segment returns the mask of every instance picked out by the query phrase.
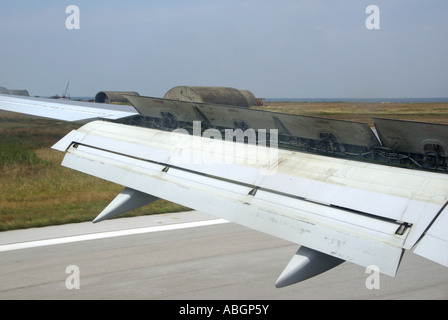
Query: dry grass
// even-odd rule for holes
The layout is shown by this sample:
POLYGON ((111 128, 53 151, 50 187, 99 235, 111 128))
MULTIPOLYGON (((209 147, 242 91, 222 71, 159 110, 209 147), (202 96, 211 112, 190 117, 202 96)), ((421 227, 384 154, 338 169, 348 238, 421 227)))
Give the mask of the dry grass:
MULTIPOLYGON (((49 148, 71 130, 80 126, 76 125, 22 116, 11 119, 20 119, 19 123, 8 118, 2 117, 4 113, 0 111, 0 153, 5 155, 0 162, 0 231, 60 224, 93 220, 124 187, 60 166, 64 154, 49 148)), ((123 216, 132 216, 159 213, 175 212, 189 209, 163 200, 159 200, 154 203, 128 213, 123 216)))
MULTIPOLYGON (((21 228, 35 227, 93 220, 124 187, 60 166, 63 154, 59 152, 45 148, 34 151, 38 158, 43 160, 43 163, 29 166, 19 165, 10 165, 0 169, 0 231, 21 228)), ((172 212, 189 209, 162 200, 131 212, 124 216, 132 216, 159 213, 172 212)))
POLYGON ((384 118, 419 121, 434 123, 448 124, 448 103, 369 103, 321 102, 315 102, 311 103, 303 102, 269 102, 266 106, 258 108, 267 111, 287 113, 331 118, 336 119, 364 122, 373 126, 372 117, 384 118))

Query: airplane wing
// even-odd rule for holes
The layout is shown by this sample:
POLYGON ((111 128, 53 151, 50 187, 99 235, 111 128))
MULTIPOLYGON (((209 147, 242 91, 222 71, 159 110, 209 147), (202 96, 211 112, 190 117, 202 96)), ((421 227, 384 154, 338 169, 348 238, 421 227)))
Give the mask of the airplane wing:
POLYGON ((126 106, 106 104, 97 104, 65 100, 37 98, 0 94, 0 109, 2 110, 20 113, 53 119, 66 121, 83 123, 99 119, 103 119, 116 120, 138 115, 138 113, 132 106, 126 106))
MULTIPOLYGON (((396 274, 404 251, 408 250, 448 267, 448 237, 446 233, 448 226, 448 174, 420 171, 280 149, 191 135, 185 130, 170 132, 103 121, 92 121, 64 137, 52 148, 66 153, 62 165, 127 187, 93 222, 99 222, 161 198, 189 207, 298 244, 299 248, 277 281, 276 286, 281 287, 301 281, 348 261, 365 267, 375 265, 382 273, 392 276, 396 274)), ((0 100, 0 109, 10 105, 0 100)))
POLYGON ((376 265, 382 273, 393 276, 397 270, 404 250, 416 248, 417 253, 448 267, 448 239, 444 231, 448 225, 448 175, 365 163, 296 152, 193 136, 183 133, 169 132, 99 121, 94 121, 69 134, 55 145, 55 149, 66 152, 62 165, 128 187, 97 217, 99 221, 129 210, 130 204, 141 205, 161 198, 238 223, 242 225, 298 244, 302 246, 277 284, 279 287, 299 281, 328 269, 344 261, 348 261, 363 266, 376 265))

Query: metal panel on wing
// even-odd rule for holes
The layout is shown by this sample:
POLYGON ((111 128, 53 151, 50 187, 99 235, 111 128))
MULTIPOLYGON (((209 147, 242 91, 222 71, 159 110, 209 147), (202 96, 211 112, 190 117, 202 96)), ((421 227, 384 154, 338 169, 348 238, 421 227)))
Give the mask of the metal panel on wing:
POLYGON ((318 140, 333 139, 335 143, 363 147, 367 149, 380 144, 367 124, 363 123, 306 116, 265 111, 231 106, 163 99, 148 97, 126 96, 133 105, 143 116, 155 118, 163 118, 170 122, 169 116, 177 125, 182 122, 190 124, 194 121, 201 121, 215 128, 233 128, 261 130, 278 129, 279 134, 301 139, 318 140))
POLYGON ((440 124, 411 121, 375 118, 373 120, 377 131, 383 145, 394 150, 398 150, 404 152, 419 154, 424 154, 430 151, 436 145, 444 149, 441 151, 448 157, 448 126, 440 124))

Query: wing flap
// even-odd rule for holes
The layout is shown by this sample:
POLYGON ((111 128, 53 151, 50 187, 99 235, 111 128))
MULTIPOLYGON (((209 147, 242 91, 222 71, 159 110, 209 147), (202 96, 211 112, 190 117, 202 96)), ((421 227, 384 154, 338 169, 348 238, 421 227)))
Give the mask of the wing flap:
POLYGON ((260 147, 160 131, 102 122, 93 122, 79 129, 76 135, 72 133, 58 143, 59 150, 68 149, 63 165, 125 186, 129 188, 209 213, 254 229, 363 266, 377 265, 384 274, 395 275, 403 251, 414 230, 421 230, 418 238, 446 202, 448 183, 444 175, 398 169, 292 152, 277 150, 278 155, 268 153, 260 147), (240 148, 230 163, 216 161, 231 148, 240 148), (382 206, 383 201, 394 209, 382 214, 369 207, 382 206), (340 200, 342 196, 347 202, 351 196, 355 208, 347 208, 340 200), (423 208, 426 216, 415 218, 413 212, 423 208), (258 151, 260 155, 253 164, 249 155, 258 151), (410 219, 398 221, 395 217, 405 217, 410 219), (379 180, 386 173, 389 179, 379 180), (421 184, 428 189, 424 193, 421 184), (363 195, 361 200, 354 197, 363 195), (431 189, 435 185, 442 188, 431 189))
MULTIPOLYGON (((442 174, 397 168, 296 152, 230 142, 156 130, 101 122, 96 122, 84 126, 77 131, 80 135, 84 133, 80 143, 139 159, 147 159, 167 165, 180 167, 205 175, 215 176, 244 185, 254 186, 261 190, 271 191, 319 203, 324 203, 347 210, 403 222, 413 226, 405 244, 406 249, 412 248, 435 216, 448 200, 448 176, 442 174)), ((69 145, 71 140, 64 144, 69 145)))
MULTIPOLYGON (((394 275, 399 264, 404 237, 385 233, 381 230, 365 229, 342 220, 339 216, 340 210, 314 203, 298 200, 296 209, 258 199, 250 195, 251 187, 230 182, 175 168, 170 168, 164 171, 166 165, 151 163, 84 146, 70 147, 63 161, 64 166, 123 185, 136 190, 235 222, 242 225, 283 239, 309 247, 327 254, 365 266, 377 263, 385 274, 394 275), (319 215, 324 209, 330 217, 332 215, 338 219, 324 219, 319 215)), ((370 225, 366 220, 362 225, 370 225)), ((368 220, 373 218, 363 217, 368 220)))

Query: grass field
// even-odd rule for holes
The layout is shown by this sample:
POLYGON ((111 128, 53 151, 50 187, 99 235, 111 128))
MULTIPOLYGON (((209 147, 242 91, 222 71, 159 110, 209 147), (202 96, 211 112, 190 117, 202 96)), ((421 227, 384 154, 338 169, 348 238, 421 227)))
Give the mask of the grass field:
POLYGON ((323 102, 309 103, 287 102, 274 102, 262 107, 257 108, 268 111, 297 114, 330 118, 337 119, 363 122, 367 123, 373 127, 372 117, 418 121, 444 124, 448 124, 448 103, 367 103, 323 102))
MULTIPOLYGON (((93 220, 124 187, 60 166, 64 154, 51 149, 51 146, 66 134, 80 126, 67 123, 41 119, 0 111, 0 231, 87 221, 93 220)), ((189 209, 163 200, 159 200, 151 204, 121 216, 131 216, 188 210, 189 209)))
MULTIPOLYGON (((79 125, 27 116, 0 111, 0 231, 85 221, 92 221, 123 188, 123 187, 65 168, 60 165, 64 154, 49 148, 70 131, 79 127, 79 125)), ((371 117, 379 117, 421 121, 448 124, 448 103, 427 104, 369 103, 287 103, 278 102, 269 104, 261 109, 278 112, 299 114, 365 122, 372 125, 371 117)), ((162 200, 123 215, 130 216, 181 211, 187 208, 162 200)))

